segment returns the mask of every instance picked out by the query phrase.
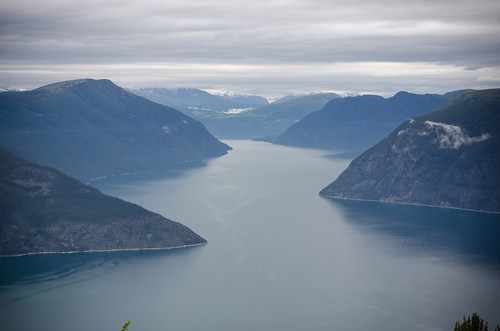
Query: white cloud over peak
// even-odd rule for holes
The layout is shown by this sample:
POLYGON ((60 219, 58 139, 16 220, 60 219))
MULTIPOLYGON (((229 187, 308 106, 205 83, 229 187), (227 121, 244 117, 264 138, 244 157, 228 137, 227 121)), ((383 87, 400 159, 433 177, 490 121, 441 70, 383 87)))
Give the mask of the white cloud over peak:
MULTIPOLYGON (((425 124, 429 129, 434 130, 437 136, 437 141, 442 149, 458 149, 463 146, 469 145, 483 141, 484 141, 490 138, 490 135, 486 133, 480 136, 476 137, 470 137, 461 127, 453 125, 441 123, 430 121, 425 121, 425 124)), ((424 132, 420 135, 426 135, 430 134, 430 132, 424 132)))

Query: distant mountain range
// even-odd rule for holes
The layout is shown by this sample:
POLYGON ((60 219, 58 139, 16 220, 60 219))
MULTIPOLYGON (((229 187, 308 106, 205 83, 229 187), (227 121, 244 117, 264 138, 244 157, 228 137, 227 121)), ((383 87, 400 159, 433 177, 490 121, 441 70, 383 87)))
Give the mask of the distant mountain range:
POLYGON ((329 101, 340 96, 334 93, 320 93, 304 95, 289 95, 269 104, 264 97, 230 93, 223 91, 210 91, 211 93, 202 90, 185 88, 172 89, 166 88, 145 88, 130 91, 153 101, 176 108, 191 117, 203 123, 212 134, 219 138, 240 139, 248 139, 276 135, 280 133, 309 113, 319 110, 329 101))
POLYGON ((389 133, 403 121, 407 119, 425 114, 459 92, 454 92, 443 95, 431 94, 421 95, 404 92, 400 92, 388 99, 379 96, 369 95, 331 99, 322 109, 309 114, 280 134, 274 137, 269 137, 262 140, 278 144, 306 147, 327 148, 348 151, 362 151, 371 146, 389 133))
POLYGON ((495 212, 500 212, 500 88, 495 90, 467 91, 449 100, 428 114, 406 121, 381 141, 354 160, 344 172, 332 183, 320 192, 321 196, 345 199, 368 200, 436 206, 495 212))
POLYGON ((233 109, 244 109, 260 107, 268 104, 268 100, 264 97, 237 93, 226 91, 213 91, 209 92, 193 88, 143 88, 139 89, 131 89, 128 91, 151 100, 158 103, 169 106, 184 112, 191 117, 193 111, 223 112, 227 112, 233 109))
POLYGON ((222 143, 212 136, 201 123, 172 108, 158 104, 144 98, 128 92, 107 80, 80 79, 48 85, 31 91, 0 94, 0 147, 31 161, 57 168, 65 173, 84 181, 97 177, 136 171, 157 165, 198 160, 226 154, 230 147, 222 143))
POLYGON ((334 93, 321 93, 303 96, 276 103, 272 103, 262 107, 253 109, 237 114, 220 114, 216 116, 210 116, 198 113, 192 115, 197 119, 204 123, 208 130, 217 137, 235 139, 250 139, 279 134, 308 114, 322 108, 329 100, 340 97, 334 93))
POLYGON ((0 246, 0 256, 56 252, 74 252, 104 250, 163 249, 199 245, 206 243, 204 239, 183 225, 146 210, 139 206, 105 195, 93 188, 63 174, 55 169, 34 164, 18 157, 0 148, 0 246))
MULTIPOLYGON (((243 107, 241 108, 256 108, 267 105, 269 102, 265 97, 243 93, 233 91, 229 90, 220 90, 208 89, 207 92, 213 95, 236 103, 243 107)), ((238 108, 237 106, 232 108, 238 108)))

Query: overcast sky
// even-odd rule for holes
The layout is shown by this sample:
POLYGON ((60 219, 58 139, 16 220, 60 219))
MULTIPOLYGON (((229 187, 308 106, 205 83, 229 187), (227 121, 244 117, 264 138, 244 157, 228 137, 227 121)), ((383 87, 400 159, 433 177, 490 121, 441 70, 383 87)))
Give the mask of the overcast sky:
POLYGON ((63 80, 82 78, 109 78, 122 87, 194 87, 204 89, 226 89, 273 97, 310 91, 337 91, 379 94, 389 96, 401 90, 417 93, 441 93, 458 89, 500 87, 500 1, 496 0, 339 0, 102 0, 2 0, 0 4, 0 88, 17 88, 28 89, 63 80))

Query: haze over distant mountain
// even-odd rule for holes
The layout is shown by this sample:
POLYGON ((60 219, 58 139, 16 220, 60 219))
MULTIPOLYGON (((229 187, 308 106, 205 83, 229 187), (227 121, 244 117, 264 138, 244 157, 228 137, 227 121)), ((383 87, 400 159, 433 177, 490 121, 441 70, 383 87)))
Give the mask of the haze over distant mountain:
POLYGON ((226 154, 230 147, 222 143, 212 136, 201 123, 172 108, 161 105, 128 92, 107 80, 80 79, 48 85, 31 91, 0 94, 0 146, 28 160, 54 167, 76 178, 86 181, 96 177, 135 171, 157 165, 197 160, 226 154))
POLYGON ((292 95, 284 97, 270 104, 262 97, 236 93, 222 90, 209 90, 205 91, 196 89, 184 88, 171 89, 167 88, 144 88, 130 91, 156 102, 176 108, 191 117, 201 122, 206 126, 210 133, 220 138, 241 139, 249 139, 275 135, 279 134, 306 115, 321 108, 330 100, 340 96, 334 93, 313 93, 305 95, 292 95))
POLYGON ((320 110, 306 116, 282 133, 275 137, 263 139, 272 143, 304 147, 327 148, 342 150, 363 150, 374 144, 406 119, 424 114, 445 101, 454 94, 438 95, 433 94, 419 95, 406 92, 399 92, 393 97, 386 99, 380 96, 368 95, 333 99, 320 110))
POLYGON ((54 252, 74 252, 103 250, 162 249, 198 245, 206 243, 204 239, 183 225, 146 210, 140 206, 105 195, 93 188, 63 174, 55 169, 38 165, 22 159, 0 148, 0 246, 0 256, 54 252))
POLYGON ((339 97, 336 93, 321 93, 317 94, 312 94, 291 98, 285 101, 270 104, 256 108, 233 109, 223 112, 218 112, 210 111, 208 105, 200 104, 198 109, 183 109, 184 112, 203 123, 211 133, 220 138, 243 139, 248 139, 274 135, 284 131, 284 130, 307 114, 320 109, 330 100, 339 97))
POLYGON ((272 103, 275 104, 283 103, 283 102, 304 97, 319 95, 332 95, 336 97, 344 97, 357 95, 358 94, 344 93, 340 95, 336 93, 332 92, 310 92, 312 93, 307 93, 293 94, 287 95, 274 100, 272 103))
POLYGON ((242 113, 238 116, 227 116, 224 121, 215 122, 207 121, 207 128, 217 136, 232 138, 259 138, 279 134, 308 114, 320 109, 329 101, 340 96, 334 93, 319 93, 300 96, 277 102, 242 113))
MULTIPOLYGON (((240 105, 244 108, 256 108, 264 106, 268 104, 269 102, 265 97, 243 93, 233 91, 229 90, 218 90, 210 89, 206 91, 211 94, 236 103, 240 105)), ((236 106, 232 108, 237 108, 236 106)))
POLYGON ((495 90, 467 91, 453 98, 435 110, 423 116, 408 120, 402 124, 389 135, 353 161, 345 171, 335 181, 320 192, 322 196, 335 198, 369 200, 459 208, 485 211, 500 212, 500 88, 495 90))
POLYGON ((268 104, 268 101, 264 97, 237 93, 226 91, 213 91, 209 92, 193 88, 143 88, 139 89, 128 90, 131 92, 161 104, 169 106, 184 112, 191 117, 191 112, 197 110, 202 111, 227 112, 233 109, 239 109, 256 108, 268 104))
POLYGON ((18 89, 0 89, 0 93, 17 93, 22 91, 18 89))

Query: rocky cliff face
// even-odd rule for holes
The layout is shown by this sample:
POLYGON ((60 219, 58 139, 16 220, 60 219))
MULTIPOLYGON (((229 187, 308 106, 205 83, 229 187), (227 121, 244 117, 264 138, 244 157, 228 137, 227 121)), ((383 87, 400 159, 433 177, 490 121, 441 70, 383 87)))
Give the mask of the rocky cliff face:
POLYGON ((31 163, 0 149, 0 256, 54 252, 73 252, 101 250, 162 249, 202 244, 207 242, 184 225, 167 219, 136 205, 103 194, 96 189, 82 184, 52 168, 44 167, 31 163))
POLYGON ((500 180, 497 173, 500 168, 500 90, 468 91, 452 99, 431 113, 405 122, 380 142, 353 161, 338 179, 320 192, 322 196, 336 198, 370 200, 403 203, 408 203, 486 211, 500 212, 500 180))

